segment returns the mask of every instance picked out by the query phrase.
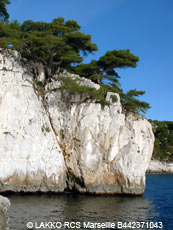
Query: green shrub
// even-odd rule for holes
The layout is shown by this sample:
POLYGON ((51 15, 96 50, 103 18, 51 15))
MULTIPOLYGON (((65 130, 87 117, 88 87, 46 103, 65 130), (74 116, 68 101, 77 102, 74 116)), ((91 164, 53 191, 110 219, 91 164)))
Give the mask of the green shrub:
POLYGON ((151 124, 152 124, 153 130, 155 137, 155 141, 154 148, 153 157, 159 160, 170 162, 173 162, 173 122, 169 121, 154 121, 150 120, 151 124))
POLYGON ((79 84, 78 80, 69 78, 67 77, 62 77, 58 79, 62 82, 61 88, 60 86, 59 90, 67 90, 69 92, 74 93, 85 94, 89 96, 88 99, 90 99, 96 102, 96 103, 100 103, 103 106, 109 105, 109 102, 106 101, 106 97, 107 91, 102 85, 98 90, 94 88, 87 86, 83 86, 79 84))

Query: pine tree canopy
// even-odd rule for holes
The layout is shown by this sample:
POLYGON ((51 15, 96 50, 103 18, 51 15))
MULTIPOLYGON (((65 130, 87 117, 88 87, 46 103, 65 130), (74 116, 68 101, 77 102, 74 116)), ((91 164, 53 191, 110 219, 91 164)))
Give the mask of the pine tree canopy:
POLYGON ((6 23, 0 22, 0 46, 6 48, 11 48, 19 51, 25 58, 43 63, 47 70, 49 76, 55 72, 59 66, 60 67, 67 69, 69 69, 71 65, 82 62, 83 60, 83 56, 86 56, 87 54, 97 50, 97 45, 91 42, 91 36, 83 33, 79 31, 80 27, 76 21, 72 20, 64 21, 64 18, 55 18, 51 23, 41 22, 33 22, 32 20, 24 21, 22 25, 15 21, 11 23, 5 22, 6 23))
POLYGON ((145 93, 145 91, 139 91, 135 89, 131 90, 130 89, 127 93, 127 95, 132 97, 137 96, 135 97, 142 95, 146 94, 145 93))
POLYGON ((124 93, 122 89, 120 87, 120 83, 119 81, 120 77, 117 72, 117 69, 130 67, 135 68, 139 59, 139 58, 131 53, 130 50, 111 50, 113 51, 109 51, 97 61, 93 59, 90 63, 86 64, 80 64, 74 68, 73 67, 73 71, 83 77, 88 78, 99 84, 103 87, 105 88, 105 85, 110 85, 107 88, 108 91, 113 91, 111 92, 119 93, 121 97, 121 101, 125 111, 140 113, 146 113, 146 112, 150 107, 150 105, 146 102, 141 101, 134 97, 142 96, 141 95, 145 94, 145 91, 139 91, 135 89, 131 90, 130 90, 126 93, 124 93))
POLYGON ((8 20, 9 16, 9 15, 6 8, 6 4, 10 4, 10 1, 8 0, 0 0, 0 21, 4 21, 8 20))
POLYGON ((136 64, 139 60, 139 58, 132 54, 129 49, 127 50, 114 50, 106 52, 106 54, 100 58, 98 62, 99 66, 101 66, 105 72, 107 72, 112 69, 117 68, 136 67, 136 64))
POLYGON ((107 52, 97 60, 92 60, 89 64, 82 63, 85 56, 97 50, 97 45, 92 42, 91 35, 85 34, 80 31, 81 27, 75 20, 69 20, 65 21, 63 17, 56 18, 51 22, 35 22, 31 20, 24 21, 21 25, 17 20, 10 23, 7 19, 9 16, 6 10, 6 4, 10 4, 9 0, 0 0, 0 13, 4 20, 0 20, 0 47, 13 49, 19 51, 23 58, 33 62, 39 62, 43 64, 47 74, 47 80, 50 81, 52 76, 55 74, 58 69, 65 69, 70 72, 72 72, 86 78, 90 79, 94 82, 100 84, 100 90, 96 92, 85 87, 78 87, 75 82, 67 84, 66 80, 63 83, 63 88, 67 90, 68 89, 73 92, 76 90, 79 93, 88 91, 89 95, 98 102, 100 101, 102 105, 108 105, 105 99, 108 91, 119 93, 121 97, 121 101, 125 112, 145 113, 148 108, 150 108, 149 104, 143 101, 139 101, 136 97, 143 95, 146 91, 137 91, 136 89, 130 90, 126 93, 124 93, 119 81, 120 77, 117 70, 129 67, 135 68, 140 58, 131 53, 129 49, 125 50, 112 50, 107 52))
POLYGON ((139 60, 139 58, 131 53, 130 54, 130 50, 111 50, 113 51, 109 51, 97 61, 92 61, 88 64, 81 64, 77 66, 74 70, 76 73, 90 79, 94 80, 98 83, 100 83, 102 79, 108 80, 109 84, 119 84, 119 79, 118 81, 119 76, 115 69, 120 68, 132 67, 135 68, 136 64, 139 60))

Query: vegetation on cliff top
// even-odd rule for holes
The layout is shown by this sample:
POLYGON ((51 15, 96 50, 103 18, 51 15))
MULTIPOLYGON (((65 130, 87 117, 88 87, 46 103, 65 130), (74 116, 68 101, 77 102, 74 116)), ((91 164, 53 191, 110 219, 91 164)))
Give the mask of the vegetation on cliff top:
MULTIPOLYGON (((82 63, 85 57, 90 53, 97 51, 97 45, 92 42, 91 36, 80 32, 81 27, 76 21, 72 20, 65 21, 64 18, 56 18, 51 23, 43 22, 34 22, 31 20, 24 21, 21 25, 18 21, 8 22, 9 15, 6 8, 6 4, 10 4, 10 0, 0 0, 0 47, 15 49, 21 53, 22 57, 35 62, 41 62, 44 66, 47 76, 47 81, 50 81, 52 76, 60 69, 65 69, 70 72, 74 73, 86 78, 90 79, 94 82, 100 84, 100 89, 98 90, 85 86, 81 86, 74 80, 66 78, 61 79, 63 83, 60 89, 72 92, 84 93, 90 95, 90 98, 99 102, 103 105, 107 105, 105 98, 108 91, 117 93, 120 95, 122 104, 125 111, 129 111, 137 113, 145 113, 148 108, 150 108, 149 103, 138 100, 137 97, 143 95, 145 91, 130 90, 125 93, 121 87, 119 81, 120 77, 117 72, 117 69, 131 67, 136 68, 139 58, 131 53, 130 50, 113 50, 108 52, 97 60, 93 60, 87 64, 82 63)), ((166 161, 173 162, 173 122, 165 121, 150 121, 152 125, 155 137, 155 144, 153 158, 166 161)))
POLYGON ((173 122, 169 121, 161 121, 153 120, 155 121, 149 120, 152 125, 154 134, 155 136, 155 143, 153 155, 153 158, 157 159, 162 161, 173 162, 173 122))
POLYGON ((138 100, 137 97, 144 94, 145 91, 130 90, 126 94, 123 90, 120 85, 119 79, 120 77, 117 72, 117 69, 130 67, 135 68, 139 60, 140 59, 129 51, 131 50, 111 50, 97 60, 93 60, 87 64, 82 63, 85 56, 96 51, 98 49, 96 44, 92 43, 91 36, 80 32, 81 27, 75 20, 69 20, 65 21, 64 18, 56 18, 51 22, 34 22, 31 20, 24 21, 21 25, 17 20, 10 23, 7 19, 9 18, 5 5, 11 3, 7 0, 0 0, 1 5, 0 6, 0 13, 1 17, 0 26, 0 47, 14 49, 20 52, 23 58, 37 62, 41 62, 44 66, 47 77, 47 81, 50 81, 52 77, 56 72, 58 70, 63 69, 89 79, 96 83, 100 84, 101 89, 97 92, 86 87, 82 88, 74 83, 66 82, 65 89, 82 93, 87 93, 87 90, 91 97, 102 104, 106 104, 105 98, 108 91, 114 92, 120 94, 122 104, 125 112, 129 111, 137 113, 145 113, 148 108, 150 108, 149 103, 138 100))

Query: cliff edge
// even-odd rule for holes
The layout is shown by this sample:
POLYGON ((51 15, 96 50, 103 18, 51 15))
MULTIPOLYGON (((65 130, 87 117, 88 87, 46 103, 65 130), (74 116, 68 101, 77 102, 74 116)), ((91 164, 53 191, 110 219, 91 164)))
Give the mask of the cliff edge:
POLYGON ((66 189, 87 193, 100 194, 142 194, 145 188, 145 173, 152 155, 154 139, 152 128, 149 122, 140 116, 135 116, 130 113, 127 117, 123 114, 119 96, 118 94, 108 93, 106 99, 110 102, 110 106, 103 107, 98 103, 87 99, 87 95, 80 95, 76 93, 70 93, 63 90, 58 90, 61 84, 60 77, 64 77, 75 78, 83 84, 98 89, 99 86, 86 79, 83 79, 78 76, 67 73, 56 74, 53 81, 49 83, 41 90, 37 88, 36 81, 45 80, 44 69, 38 67, 37 78, 28 68, 21 63, 20 56, 16 51, 6 50, 1 50, 0 57, 0 137, 1 141, 0 146, 0 191, 13 191, 17 192, 22 191, 29 192, 40 191, 45 192, 49 191, 62 192, 66 189), (115 103, 111 98, 112 94, 117 98, 115 103))

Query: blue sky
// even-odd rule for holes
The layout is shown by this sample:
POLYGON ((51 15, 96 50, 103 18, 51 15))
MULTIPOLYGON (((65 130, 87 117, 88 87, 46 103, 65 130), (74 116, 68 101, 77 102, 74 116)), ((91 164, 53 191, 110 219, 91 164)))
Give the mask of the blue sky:
POLYGON ((85 0, 87 1, 79 0, 11 0, 12 4, 7 7, 10 15, 10 20, 16 19, 20 22, 30 19, 37 21, 46 21, 50 22, 54 18, 63 17, 67 20, 72 19, 76 20, 81 26, 81 31, 92 35, 92 41, 97 44, 99 51, 94 55, 88 57, 86 61, 93 59, 97 59, 109 50, 116 49, 130 49, 133 54, 139 56, 140 60, 136 69, 130 68, 117 71, 121 77, 122 88, 126 90, 132 89, 145 90, 146 94, 140 99, 149 102, 152 108, 147 112, 146 117, 150 119, 159 120, 173 120, 173 32, 173 0, 85 0))

